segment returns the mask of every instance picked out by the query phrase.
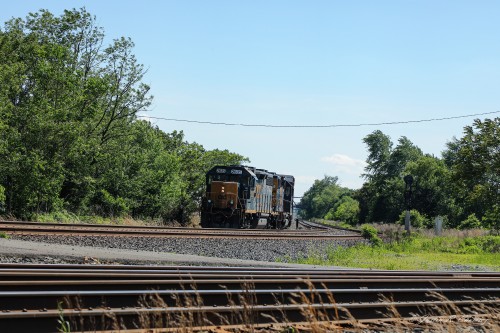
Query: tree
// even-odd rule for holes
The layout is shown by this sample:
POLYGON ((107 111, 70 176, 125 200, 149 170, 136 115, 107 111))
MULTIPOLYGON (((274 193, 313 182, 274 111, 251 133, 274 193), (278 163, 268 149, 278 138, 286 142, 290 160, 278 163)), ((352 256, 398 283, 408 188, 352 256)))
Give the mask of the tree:
POLYGON ((376 182, 387 175, 389 162, 392 149, 392 143, 389 136, 386 135, 379 130, 376 130, 364 138, 363 141, 366 145, 368 149, 367 165, 365 168, 366 173, 364 176, 370 181, 374 181, 376 182))
MULTIPOLYGON (((344 222, 354 225, 358 223, 359 219, 359 214, 360 210, 358 201, 349 196, 344 196, 336 203, 335 207, 328 212, 332 215, 333 219, 344 222), (333 214, 330 213, 333 211, 333 214)), ((324 217, 328 220, 329 218, 324 217)))
POLYGON ((398 141, 398 145, 392 150, 393 144, 390 137, 378 130, 366 136, 363 140, 367 146, 369 154, 367 160, 366 174, 364 176, 367 180, 362 189, 357 192, 356 197, 360 203, 360 220, 363 222, 376 222, 380 221, 395 222, 398 218, 400 212, 404 207, 403 197, 404 191, 403 172, 408 162, 416 160, 422 155, 422 151, 417 147, 406 137, 401 137, 398 141))
POLYGON ((461 203, 464 208, 462 218, 466 217, 473 213, 480 219, 484 216, 488 216, 488 221, 492 219, 500 220, 500 216, 496 216, 497 207, 500 200, 500 117, 495 119, 475 120, 472 126, 466 126, 464 129, 464 136, 459 139, 455 139, 448 143, 448 150, 443 154, 451 168, 453 181, 457 184, 457 200, 461 203))
POLYGON ((96 19, 84 9, 72 9, 57 17, 45 10, 30 14, 24 19, 19 18, 8 21, 0 31, 0 212, 28 219, 35 213, 69 210, 78 214, 96 214, 110 216, 129 215, 183 221, 196 210, 203 189, 205 172, 215 164, 238 164, 249 160, 242 156, 225 150, 206 151, 200 144, 184 142, 183 132, 165 133, 147 122, 137 120, 137 113, 147 110, 152 100, 148 86, 142 82, 146 71, 133 54, 134 43, 128 38, 121 37, 106 45, 103 28, 96 26, 96 19))
POLYGON ((415 180, 413 194, 412 207, 430 217, 441 216, 448 216, 448 222, 453 226, 457 225, 461 209, 455 202, 453 195, 456 191, 451 178, 451 172, 443 160, 430 155, 426 155, 408 163, 405 168, 404 173, 413 175, 415 180))
POLYGON ((324 218, 333 209, 332 214, 342 198, 346 196, 352 195, 352 190, 342 187, 338 183, 338 177, 324 175, 326 176, 321 180, 316 180, 309 190, 305 192, 300 202, 301 210, 301 215, 305 218, 324 218))

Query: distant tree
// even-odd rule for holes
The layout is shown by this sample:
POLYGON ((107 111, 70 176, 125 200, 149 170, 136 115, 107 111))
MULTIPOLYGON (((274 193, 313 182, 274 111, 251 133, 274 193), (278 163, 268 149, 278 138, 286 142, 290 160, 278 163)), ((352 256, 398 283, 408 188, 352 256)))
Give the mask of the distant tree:
POLYGON ((367 181, 354 197, 360 201, 360 218, 361 222, 377 222, 381 221, 390 222, 395 222, 398 218, 400 212, 404 207, 403 195, 404 191, 403 172, 407 164, 411 161, 416 160, 422 156, 422 151, 417 147, 406 137, 401 137, 398 141, 398 145, 393 149, 393 144, 389 136, 378 130, 366 136, 363 140, 367 146, 368 152, 367 164, 365 177, 367 181))
POLYGON ((500 215, 497 215, 500 197, 500 117, 495 119, 475 120, 472 126, 466 126, 464 129, 464 136, 459 139, 455 139, 448 143, 448 150, 444 152, 445 159, 450 166, 452 171, 452 180, 456 184, 457 190, 456 196, 459 203, 464 207, 463 214, 463 218, 473 213, 480 219, 484 216, 488 216, 488 220, 495 219, 500 220, 500 215))
POLYGON ((324 218, 333 208, 332 215, 333 213, 343 197, 352 195, 353 191, 343 187, 338 184, 338 177, 329 176, 325 176, 322 180, 316 180, 310 189, 304 193, 300 203, 302 208, 301 213, 304 218, 324 218))
POLYGON ((419 158, 423 156, 421 149, 414 145, 407 137, 403 136, 398 141, 398 145, 391 151, 389 159, 387 166, 387 177, 398 177, 402 176, 407 163, 418 160, 419 158))
POLYGON ((334 218, 326 218, 329 219, 345 222, 355 226, 359 221, 359 215, 360 209, 358 201, 349 196, 344 196, 336 203, 335 207, 331 209, 327 215, 330 214, 334 218))
POLYGON ((412 207, 430 217, 441 216, 448 216, 448 221, 451 226, 457 226, 459 216, 461 213, 461 208, 457 205, 453 196, 456 190, 452 183, 450 170, 442 160, 433 156, 427 155, 407 163, 404 173, 413 175, 414 179, 412 207))
POLYGON ((392 149, 392 143, 390 137, 386 135, 379 130, 377 130, 367 136, 362 140, 366 145, 368 150, 367 165, 365 168, 366 174, 364 175, 368 180, 377 182, 387 175, 389 162, 392 149))

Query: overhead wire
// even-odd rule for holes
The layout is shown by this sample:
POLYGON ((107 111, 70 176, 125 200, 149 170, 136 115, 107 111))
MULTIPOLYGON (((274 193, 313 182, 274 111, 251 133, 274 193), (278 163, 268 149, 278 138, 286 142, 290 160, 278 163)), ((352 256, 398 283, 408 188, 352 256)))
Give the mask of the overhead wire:
POLYGON ((152 119, 169 121, 190 123, 212 125, 236 126, 249 127, 281 128, 324 128, 347 127, 376 126, 389 125, 406 124, 439 121, 473 117, 500 113, 500 111, 492 111, 494 112, 489 112, 447 117, 414 120, 396 121, 389 122, 369 123, 347 124, 312 125, 286 125, 264 124, 233 123, 192 120, 184 119, 170 118, 140 115, 137 117, 152 119))

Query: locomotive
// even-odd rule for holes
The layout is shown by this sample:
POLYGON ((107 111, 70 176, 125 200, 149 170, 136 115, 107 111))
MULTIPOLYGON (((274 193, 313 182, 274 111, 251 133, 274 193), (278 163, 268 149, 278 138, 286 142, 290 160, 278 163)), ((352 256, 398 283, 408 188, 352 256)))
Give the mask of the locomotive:
POLYGON ((262 169, 257 169, 253 167, 240 165, 232 165, 228 166, 215 166, 206 173, 206 193, 202 200, 201 213, 201 227, 206 228, 257 228, 259 221, 265 221, 265 228, 274 229, 283 229, 291 226, 293 215, 293 195, 295 178, 290 175, 282 175, 262 169))

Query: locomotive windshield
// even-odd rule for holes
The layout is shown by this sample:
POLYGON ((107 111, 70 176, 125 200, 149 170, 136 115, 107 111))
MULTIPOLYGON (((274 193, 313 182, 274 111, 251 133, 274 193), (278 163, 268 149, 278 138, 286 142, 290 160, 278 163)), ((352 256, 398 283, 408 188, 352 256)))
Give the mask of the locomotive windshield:
POLYGON ((244 178, 248 178, 247 177, 243 177, 240 175, 233 175, 219 174, 215 174, 217 175, 212 175, 208 176, 208 184, 211 184, 213 180, 214 181, 223 181, 236 182, 240 182, 240 179, 244 178))

